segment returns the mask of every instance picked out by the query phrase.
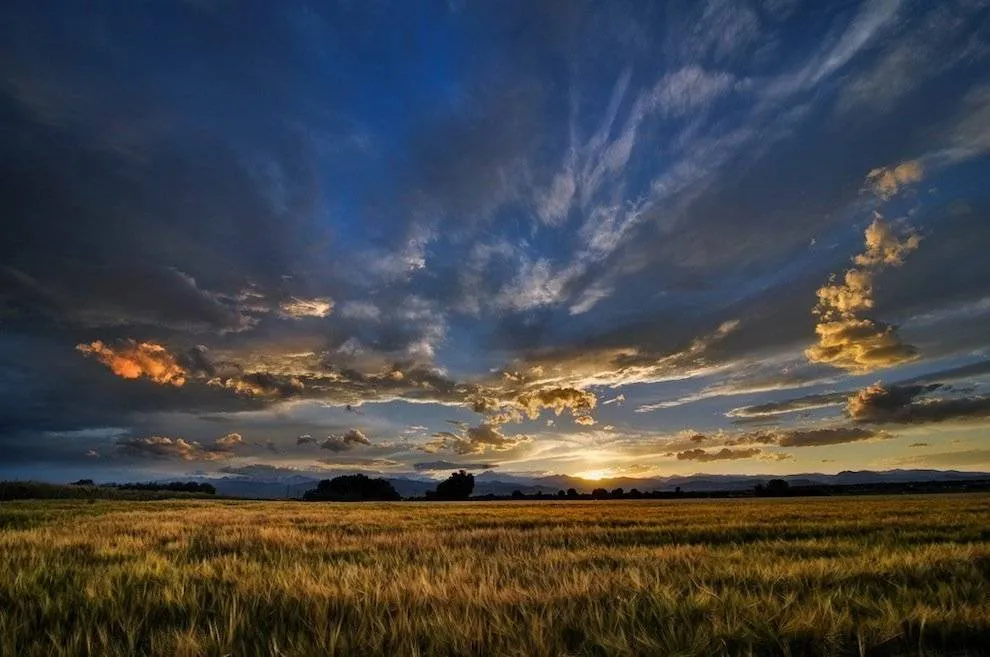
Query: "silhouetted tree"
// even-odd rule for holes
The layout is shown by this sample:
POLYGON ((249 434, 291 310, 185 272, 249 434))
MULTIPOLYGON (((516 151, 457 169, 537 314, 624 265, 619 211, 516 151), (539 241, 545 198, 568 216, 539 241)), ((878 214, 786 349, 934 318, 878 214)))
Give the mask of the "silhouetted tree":
POLYGON ((511 496, 512 499, 523 499, 525 496, 522 491, 517 489, 512 491, 511 496))
POLYGON ((615 499, 622 499, 624 496, 624 491, 621 487, 611 490, 610 496, 615 499))
POLYGON ((339 476, 329 480, 321 480, 315 489, 311 489, 304 494, 303 499, 313 501, 390 501, 401 500, 400 496, 388 480, 381 478, 372 479, 363 474, 339 476))
POLYGON ((566 493, 567 498, 575 499, 579 497, 579 495, 575 488, 569 488, 566 493))
POLYGON ((790 487, 788 481, 781 479, 772 479, 767 483, 766 490, 766 494, 769 496, 787 496, 790 492, 790 487))
POLYGON ((592 499, 606 499, 609 497, 609 493, 607 489, 601 488, 597 488, 592 491, 592 499))
POLYGON ((468 499, 473 491, 475 482, 473 474, 467 473, 464 469, 454 473, 446 480, 437 485, 436 492, 436 498, 443 500, 461 500, 468 499))
POLYGON ((557 497, 560 498, 566 498, 566 493, 563 489, 559 489, 557 493, 557 497))
POLYGON ((634 488, 629 491, 627 496, 632 499, 640 499, 644 496, 638 489, 634 488))
POLYGON ((81 479, 74 482, 70 485, 77 486, 94 486, 95 484, 92 479, 81 479))

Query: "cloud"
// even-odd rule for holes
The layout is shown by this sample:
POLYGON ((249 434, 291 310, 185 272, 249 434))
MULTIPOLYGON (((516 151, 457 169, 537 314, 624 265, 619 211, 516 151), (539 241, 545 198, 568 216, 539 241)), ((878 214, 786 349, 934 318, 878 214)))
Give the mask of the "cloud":
POLYGON ((327 437, 324 441, 320 443, 320 447, 331 451, 337 453, 350 450, 360 445, 371 445, 371 441, 359 429, 351 429, 341 435, 332 435, 327 437))
POLYGON ((470 470, 489 470, 497 468, 498 464, 491 463, 455 462, 442 460, 436 461, 414 463, 413 467, 416 471, 423 471, 470 470))
POLYGON ((252 396, 286 397, 303 392, 305 387, 301 380, 297 377, 289 375, 281 375, 264 372, 252 372, 240 376, 224 378, 220 377, 215 377, 208 380, 207 384, 234 391, 236 393, 252 396))
POLYGON ((959 162, 982 155, 990 150, 990 135, 985 127, 990 119, 990 84, 980 84, 975 86, 967 92, 956 115, 945 128, 948 138, 947 148, 933 155, 934 159, 942 159, 949 163, 959 162))
MULTIPOLYGON (((734 408, 725 414, 730 417, 755 418, 836 406, 845 406, 846 414, 854 419, 878 415, 886 417, 908 405, 917 397, 941 389, 948 389, 951 382, 981 377, 990 373, 990 360, 982 360, 932 372, 887 385, 879 381, 873 385, 858 391, 844 391, 821 393, 734 408)), ((763 387, 758 387, 752 391, 762 391, 763 387)))
POLYGON ((544 410, 551 410, 558 416, 568 410, 578 424, 595 424, 590 415, 597 403, 597 398, 592 392, 569 387, 551 387, 528 389, 519 385, 515 374, 504 373, 505 380, 509 382, 507 387, 502 389, 482 386, 471 397, 471 409, 487 416, 490 424, 497 425, 512 422, 520 422, 526 419, 537 420, 544 410))
POLYGON ((159 436, 120 438, 115 443, 118 451, 127 455, 142 458, 176 459, 186 461, 209 461, 224 460, 233 456, 235 448, 243 444, 243 438, 238 434, 232 433, 215 440, 213 443, 204 446, 197 441, 188 441, 184 439, 159 436))
POLYGON ((924 14, 911 20, 911 27, 881 44, 877 55, 869 65, 851 72, 850 81, 840 93, 836 108, 843 112, 851 112, 865 108, 884 113, 891 111, 908 95, 932 78, 945 76, 952 67, 970 65, 986 57, 988 50, 986 40, 979 30, 971 30, 972 25, 977 21, 976 14, 984 9, 981 2, 971 3, 955 3, 950 7, 941 3, 933 3, 927 12, 919 11, 924 7, 916 4, 915 11, 924 14))
POLYGON ((259 463, 236 466, 229 465, 218 468, 218 472, 237 475, 246 476, 259 479, 270 478, 276 478, 283 475, 292 475, 297 474, 301 471, 295 468, 259 463))
POLYGON ((256 324, 256 318, 233 297, 202 288, 195 278, 173 267, 125 264, 108 265, 82 264, 71 261, 41 269, 34 263, 25 263, 22 269, 0 266, 0 285, 19 306, 42 314, 60 323, 85 327, 153 327, 193 333, 227 333, 248 330, 256 324))
POLYGON ((721 450, 711 451, 697 448, 679 452, 675 455, 678 460, 689 460, 701 462, 708 462, 724 460, 732 460, 747 459, 755 457, 763 452, 758 448, 750 448, 736 449, 722 448, 721 450))
POLYGON ((730 320, 721 323, 713 331, 693 338, 682 348, 664 351, 636 346, 597 346, 580 345, 550 349, 525 357, 503 370, 503 389, 510 383, 516 383, 516 389, 524 392, 529 387, 545 390, 570 389, 577 391, 576 400, 583 398, 588 401, 579 403, 587 412, 596 405, 590 401, 596 397, 585 389, 594 386, 607 386, 614 387, 634 383, 651 383, 689 378, 696 375, 720 370, 724 366, 710 362, 710 351, 738 329, 740 320, 730 320))
POLYGON ((523 262, 522 267, 516 277, 502 288, 494 298, 494 306, 498 309, 518 312, 556 304, 565 298, 565 290, 572 277, 572 272, 554 272, 549 261, 545 259, 523 262))
POLYGON ((733 76, 724 72, 709 72, 697 66, 689 66, 666 75, 658 82, 649 98, 649 104, 659 108, 666 116, 681 116, 691 111, 703 108, 719 97, 727 93, 736 84, 733 76))
POLYGON ((860 390, 848 399, 846 412, 854 422, 876 424, 925 424, 958 420, 990 418, 990 396, 927 398, 922 397, 941 388, 941 384, 917 385, 886 385, 879 382, 860 390))
POLYGON ((949 467, 990 466, 990 449, 971 449, 945 452, 918 454, 893 459, 888 462, 896 467, 912 466, 933 467, 949 467))
POLYGON ((708 434, 696 432, 684 432, 678 443, 714 443, 731 447, 753 445, 762 445, 798 448, 851 443, 869 440, 891 438, 888 433, 861 427, 840 427, 806 427, 761 429, 737 433, 722 433, 708 434))
POLYGON ((866 180, 867 188, 873 192, 877 197, 883 200, 888 200, 897 194, 901 188, 907 185, 919 182, 923 179, 924 173, 921 162, 917 160, 910 160, 891 167, 881 167, 871 170, 868 174, 866 180))
POLYGON ((882 221, 877 217, 867 228, 865 234, 865 243, 866 249, 863 253, 856 256, 854 260, 855 264, 865 268, 876 268, 884 266, 899 266, 903 264, 904 256, 917 249, 920 243, 920 238, 917 234, 909 232, 902 240, 895 232, 888 223, 882 221))
POLYGON ((798 398, 752 405, 734 408, 727 412, 725 416, 737 418, 755 418, 780 415, 829 407, 843 405, 848 397, 848 393, 821 393, 798 398))
POLYGON ((317 443, 317 440, 309 434, 305 434, 297 437, 296 442, 297 446, 309 444, 313 444, 317 443))
POLYGON ((808 447, 843 444, 890 437, 886 434, 858 427, 839 427, 837 428, 803 429, 788 430, 777 433, 777 444, 782 447, 808 447))
POLYGON ((822 377, 818 367, 808 367, 806 357, 800 353, 799 361, 789 355, 783 360, 775 358, 763 358, 757 361, 743 361, 731 369, 728 377, 694 392, 674 398, 641 405, 634 412, 641 413, 680 406, 714 398, 749 395, 786 390, 805 388, 812 386, 835 383, 831 377, 822 377))
POLYGON ((827 364, 854 372, 862 373, 907 362, 917 357, 916 348, 902 342, 894 327, 865 316, 865 312, 873 309, 873 278, 883 267, 900 265, 905 255, 917 248, 921 238, 910 232, 901 238, 877 215, 865 232, 866 250, 854 258, 857 267, 848 270, 840 283, 833 280, 818 290, 818 303, 814 311, 819 319, 815 329, 819 341, 804 352, 811 362, 827 364))
POLYGON ((366 457, 337 456, 318 459, 318 462, 330 469, 370 469, 377 472, 400 465, 397 461, 388 458, 372 457, 366 457))
POLYGON ((241 435, 237 433, 230 433, 223 437, 219 438, 215 441, 216 447, 227 450, 232 450, 237 446, 243 444, 243 439, 241 435))
POLYGON ((366 321, 378 321, 382 316, 382 311, 375 303, 368 301, 347 301, 341 305, 340 315, 345 318, 366 321))
POLYGON ((477 426, 462 428, 455 432, 451 431, 436 432, 431 440, 421 447, 422 450, 431 453, 446 449, 458 454, 480 454, 489 451, 501 452, 506 451, 531 440, 528 436, 507 436, 503 434, 499 425, 490 423, 483 423, 477 426))
POLYGON ((518 443, 516 438, 507 437, 503 435, 498 426, 487 423, 483 423, 477 426, 469 427, 466 431, 466 439, 470 444, 472 453, 477 447, 482 449, 489 447, 495 450, 504 450, 518 443))
POLYGON ((309 299, 294 297, 280 303, 279 309, 282 316, 294 319, 299 319, 308 317, 325 318, 332 312, 334 305, 333 300, 328 297, 320 297, 309 299))
POLYGON ((180 366, 175 357, 164 346, 153 343, 128 340, 114 348, 98 340, 88 344, 82 343, 75 347, 82 354, 96 359, 105 365, 116 375, 126 379, 147 378, 159 384, 180 387, 186 383, 186 371, 180 366))

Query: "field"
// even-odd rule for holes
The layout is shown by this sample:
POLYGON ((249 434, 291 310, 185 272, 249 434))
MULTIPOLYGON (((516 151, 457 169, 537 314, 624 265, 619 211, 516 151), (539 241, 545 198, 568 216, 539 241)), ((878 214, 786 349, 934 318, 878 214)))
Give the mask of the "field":
POLYGON ((0 655, 764 655, 990 655, 990 495, 972 495, 693 501, 670 501, 345 504, 201 501, 51 501, 0 503, 0 655))

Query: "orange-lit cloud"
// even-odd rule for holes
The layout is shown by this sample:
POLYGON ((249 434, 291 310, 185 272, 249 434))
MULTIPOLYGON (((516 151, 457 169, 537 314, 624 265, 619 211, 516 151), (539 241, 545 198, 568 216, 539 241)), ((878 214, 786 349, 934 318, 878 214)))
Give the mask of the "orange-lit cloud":
POLYGON ((909 233, 902 239, 893 231, 889 224, 882 221, 878 215, 865 232, 865 252, 856 256, 854 263, 862 267, 897 266, 903 264, 903 260, 906 255, 918 248, 920 241, 920 237, 913 233, 909 233))
POLYGON ((262 397, 285 397, 303 391, 304 385, 297 377, 276 375, 265 372, 253 372, 239 376, 226 378, 215 377, 208 380, 206 384, 228 389, 242 395, 262 397))
POLYGON ((219 438, 205 446, 197 441, 188 441, 182 438, 175 438, 160 436, 155 436, 119 439, 116 444, 118 450, 126 454, 142 458, 170 458, 188 461, 211 461, 224 460, 233 456, 235 448, 243 444, 243 440, 240 434, 232 433, 219 438))
POLYGON ((537 420, 544 410, 552 410, 558 417, 567 410, 571 413, 577 423, 587 425, 594 424, 594 420, 590 415, 597 403, 597 398, 592 392, 570 387, 547 387, 532 389, 520 389, 510 376, 508 389, 486 388, 478 388, 471 400, 471 406, 474 411, 488 416, 488 423, 498 425, 514 422, 520 422, 526 419, 537 420))
POLYGON ((503 452, 518 446, 531 440, 528 436, 505 436, 498 425, 486 422, 474 427, 463 427, 457 432, 445 431, 434 434, 433 439, 419 449, 428 453, 434 453, 441 450, 447 449, 459 454, 479 454, 488 451, 496 451, 503 452))
POLYGON ((293 297, 288 300, 281 303, 279 307, 280 314, 285 317, 297 319, 308 317, 324 318, 328 316, 332 311, 334 307, 334 301, 328 297, 321 297, 309 299, 293 297))
POLYGON ((865 233, 866 250, 854 258, 855 267, 847 271, 840 282, 832 280, 817 291, 818 303, 814 311, 819 320, 815 329, 819 342, 806 350, 806 356, 813 362, 828 364, 854 372, 867 372, 909 361, 916 357, 916 350, 901 341, 894 327, 864 315, 874 307, 873 280, 876 273, 885 267, 901 265, 906 255, 918 247, 921 239, 911 231, 901 237, 877 214, 865 233))
POLYGON ((866 180, 868 188, 881 199, 887 200, 893 197, 903 186, 922 181, 924 172, 919 160, 911 160, 899 164, 893 167, 880 167, 869 172, 866 180))
POLYGON ((96 359, 108 367, 116 375, 126 379, 147 378, 161 385, 183 386, 186 382, 187 372, 164 346, 153 343, 128 340, 116 348, 108 346, 101 341, 97 340, 87 344, 77 344, 76 349, 85 355, 96 359))
POLYGON ((216 440, 215 443, 218 448, 231 450, 237 446, 243 444, 243 437, 237 433, 231 433, 216 440))

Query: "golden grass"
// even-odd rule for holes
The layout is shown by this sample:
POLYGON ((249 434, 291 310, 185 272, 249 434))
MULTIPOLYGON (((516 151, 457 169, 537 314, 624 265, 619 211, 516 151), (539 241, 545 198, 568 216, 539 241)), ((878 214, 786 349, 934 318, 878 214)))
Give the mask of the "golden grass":
POLYGON ((974 495, 773 500, 344 504, 200 501, 142 502, 21 502, 0 504, 0 655, 696 655, 989 654, 990 643, 990 495, 974 495))

